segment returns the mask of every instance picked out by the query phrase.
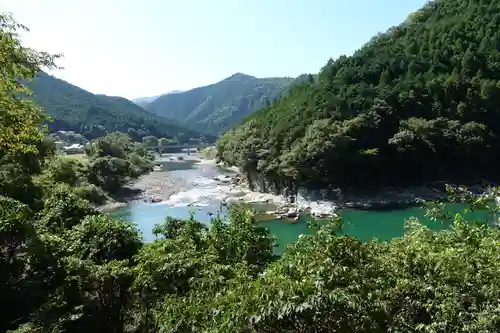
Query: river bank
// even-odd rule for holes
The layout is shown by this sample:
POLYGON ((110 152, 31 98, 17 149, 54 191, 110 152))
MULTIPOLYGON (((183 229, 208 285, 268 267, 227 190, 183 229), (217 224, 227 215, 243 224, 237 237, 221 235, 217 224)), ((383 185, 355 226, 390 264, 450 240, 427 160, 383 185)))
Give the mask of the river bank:
POLYGON ((141 201, 153 203, 158 203, 167 200, 172 195, 177 193, 185 188, 186 184, 181 180, 170 177, 170 171, 153 171, 149 173, 141 176, 135 182, 126 188, 128 192, 133 194, 121 195, 115 196, 115 200, 109 201, 98 208, 105 213, 124 206, 133 201, 141 201))
MULTIPOLYGON (((333 215, 337 211, 343 209, 368 210, 378 211, 383 210, 396 210, 409 208, 417 206, 421 206, 423 202, 434 201, 448 201, 448 194, 446 190, 446 181, 429 183, 421 186, 411 186, 403 188, 390 187, 369 191, 362 192, 358 190, 342 191, 340 189, 330 190, 311 190, 299 189, 295 195, 286 197, 283 195, 277 195, 281 198, 278 209, 274 212, 267 212, 270 214, 275 214, 280 218, 297 216, 301 213, 306 213, 316 217, 323 218, 333 215)), ((468 184, 467 188, 472 194, 480 195, 488 191, 489 188, 499 186, 490 182, 483 181, 479 184, 468 184)), ((231 178, 230 183, 240 187, 249 191, 249 183, 245 176, 235 168, 231 167, 230 169, 239 172, 231 178)), ((448 184, 455 188, 460 185, 452 184, 448 184)), ((261 188, 253 186, 258 190, 263 191, 261 188)), ((221 165, 221 167, 228 167, 221 165)))
MULTIPOLYGON (((331 191, 309 191, 301 190, 292 198, 283 195, 261 192, 250 189, 244 176, 234 167, 229 167, 219 164, 212 158, 204 158, 203 154, 187 153, 166 155, 156 161, 155 171, 143 175, 126 189, 125 194, 116 200, 100 207, 102 211, 112 211, 125 206, 130 202, 139 201, 150 203, 160 203, 172 206, 199 206, 201 201, 219 202, 226 206, 232 203, 247 204, 254 208, 263 219, 283 219, 298 221, 301 214, 321 219, 328 218, 332 216, 342 209, 369 210, 398 210, 420 205, 425 201, 446 201, 445 182, 405 188, 389 188, 370 193, 331 191), (207 168, 201 179, 198 171, 193 173, 194 178, 186 177, 185 171, 190 175, 189 170, 207 168)), ((469 187, 473 193, 481 193, 492 184, 485 183, 469 187)))
MULTIPOLYGON (((314 233, 315 229, 309 229, 308 222, 312 220, 320 222, 335 214, 339 214, 344 222, 342 234, 350 235, 363 240, 379 239, 383 241, 404 235, 405 229, 405 220, 411 217, 415 217, 434 230, 446 228, 445 224, 427 219, 424 211, 418 207, 371 210, 363 209, 350 209, 341 202, 322 200, 320 193, 299 193, 292 204, 284 196, 255 192, 243 185, 235 184, 241 176, 235 169, 217 165, 214 160, 206 160, 195 155, 179 154, 173 157, 170 155, 156 161, 158 165, 155 171, 141 177, 129 187, 135 195, 127 197, 127 202, 113 204, 109 212, 114 217, 135 223, 143 234, 145 243, 153 240, 157 237, 152 233, 155 224, 162 223, 167 216, 184 220, 194 215, 195 219, 209 227, 213 217, 219 214, 223 218, 227 216, 229 203, 235 202, 247 205, 258 212, 256 217, 260 226, 267 229, 277 240, 276 254, 283 253, 287 245, 295 242, 301 235, 314 233)), ((451 204, 446 206, 452 213, 464 211, 464 205, 451 204)), ((353 203, 367 203, 357 197, 353 197, 353 203)), ((388 200, 384 195, 380 200, 388 200)))
MULTIPOLYGON (((217 202, 225 207, 231 203, 246 204, 255 209, 263 219, 268 214, 267 220, 282 216, 291 219, 297 219, 299 211, 288 205, 286 198, 282 196, 252 191, 246 187, 233 184, 238 174, 234 168, 227 168, 217 165, 213 159, 206 159, 195 153, 186 154, 168 155, 156 161, 157 167, 149 173, 141 176, 112 200, 99 208, 104 212, 111 212, 135 202, 156 203, 174 207, 183 206, 196 207, 205 206, 209 201, 211 206, 217 202)), ((216 210, 208 213, 215 214, 216 210)))
POLYGON ((173 195, 185 189, 189 184, 181 178, 172 176, 172 170, 181 169, 185 166, 189 166, 198 162, 197 156, 185 155, 188 157, 180 159, 168 157, 156 161, 158 165, 150 172, 141 176, 128 186, 124 187, 122 191, 115 195, 113 199, 98 207, 103 212, 110 212, 126 206, 130 203, 136 201, 140 201, 152 203, 158 203, 167 200, 173 195))

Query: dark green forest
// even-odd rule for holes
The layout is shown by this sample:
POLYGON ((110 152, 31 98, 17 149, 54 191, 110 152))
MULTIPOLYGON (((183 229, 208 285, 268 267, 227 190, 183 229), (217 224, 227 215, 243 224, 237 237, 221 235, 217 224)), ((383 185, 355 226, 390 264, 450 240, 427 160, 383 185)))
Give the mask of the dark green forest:
POLYGON ((159 117, 146 111, 134 103, 122 97, 114 97, 103 95, 96 95, 43 72, 39 72, 34 79, 27 83, 32 92, 32 97, 54 120, 47 123, 51 131, 70 130, 80 133, 90 140, 117 131, 130 134, 138 140, 145 136, 165 137, 180 143, 185 143, 190 140, 203 140, 209 142, 215 141, 212 135, 206 135, 186 128, 179 123, 159 117))
POLYGON ((293 82, 293 78, 258 78, 243 74, 237 73, 217 83, 183 92, 164 95, 145 105, 146 110, 165 118, 175 120, 195 130, 214 135, 220 135, 239 123, 244 118, 255 111, 268 105, 282 94, 283 90, 293 82))
POLYGON ((224 135, 218 142, 219 159, 230 165, 236 165, 258 180, 265 180, 279 188, 299 186, 315 188, 333 188, 362 190, 393 186, 404 186, 439 181, 466 183, 483 179, 498 180, 500 141, 500 2, 482 0, 446 0, 429 2, 420 10, 408 16, 404 23, 374 37, 351 56, 344 56, 330 61, 321 69, 318 78, 292 88, 290 92, 269 107, 261 109, 246 119, 245 123, 224 135))
MULTIPOLYGON (((495 333, 500 331, 500 228, 469 220, 467 213, 450 215, 437 203, 426 203, 427 214, 450 227, 443 231, 431 231, 414 219, 407 222, 406 236, 386 242, 363 242, 351 237, 339 235, 343 220, 337 216, 321 225, 310 224, 316 233, 302 237, 278 258, 272 255, 274 239, 256 222, 252 212, 232 206, 227 220, 213 219, 210 228, 192 219, 184 221, 168 218, 154 229, 157 239, 145 244, 135 225, 118 220, 98 211, 72 184, 80 178, 61 166, 41 125, 48 119, 32 100, 18 98, 29 91, 23 84, 41 71, 54 68, 58 57, 24 47, 18 38, 21 27, 10 16, 0 15, 0 111, 0 175, 15 171, 13 177, 0 177, 0 332, 31 333, 178 333, 199 332, 224 333, 324 333, 331 332, 354 333, 420 332, 435 333, 495 333), (38 189, 52 180, 52 186, 38 189)), ((305 182, 304 169, 278 169, 285 160, 284 142, 294 143, 289 158, 317 156, 316 164, 308 164, 315 178, 323 165, 326 177, 333 177, 344 164, 322 164, 338 158, 340 148, 383 162, 392 147, 384 151, 376 133, 389 134, 394 127, 407 126, 393 141, 406 149, 393 154, 415 174, 432 178, 429 167, 423 171, 410 163, 424 164, 413 155, 419 153, 431 158, 430 143, 439 152, 446 143, 450 159, 461 147, 463 159, 454 156, 458 175, 466 166, 477 173, 490 166, 491 155, 478 155, 494 148, 494 124, 487 121, 493 114, 493 94, 479 99, 471 87, 471 99, 465 99, 455 90, 474 81, 477 73, 469 79, 462 69, 455 71, 460 79, 449 89, 446 62, 434 77, 425 72, 426 82, 435 82, 434 91, 446 92, 439 104, 432 104, 428 118, 397 118, 411 111, 409 95, 395 87, 411 83, 419 74, 391 76, 390 83, 373 86, 376 92, 387 86, 387 97, 400 90, 403 109, 390 109, 393 101, 388 97, 375 108, 359 109, 360 114, 348 116, 349 108, 333 97, 342 89, 357 103, 368 102, 372 95, 357 95, 369 88, 365 77, 361 69, 378 63, 361 61, 377 42, 389 47, 428 31, 447 32, 450 26, 460 26, 442 38, 429 38, 425 48, 437 42, 458 52, 491 24, 500 25, 500 4, 487 1, 444 0, 431 3, 402 26, 398 39, 381 35, 352 58, 343 58, 326 66, 316 82, 312 76, 274 105, 260 111, 219 142, 225 159, 245 167, 241 160, 248 155, 250 165, 284 171, 305 182), (258 124, 269 134, 281 135, 276 147, 252 151, 271 141, 261 139, 258 124), (483 116, 483 122, 467 107, 482 100, 489 108, 474 110, 483 116), (367 153, 352 150, 351 141, 357 144, 363 137, 367 153), (483 142, 487 136, 476 128, 491 130, 491 146, 483 142), (287 119, 301 125, 296 133, 285 123, 287 119), (467 100, 466 107, 451 108, 451 103, 467 100), (236 144, 247 148, 238 155, 233 149, 236 144), (276 154, 276 162, 262 159, 270 153, 276 154), (274 131, 262 123, 265 119, 273 121, 274 131), (335 93, 320 103, 327 90, 335 93), (335 100, 330 109, 318 108, 335 100), (341 87, 339 79, 353 81, 341 87), (443 123, 433 117, 438 110, 443 123), (380 147, 368 145, 367 141, 380 143, 380 147), (356 129, 358 136, 346 136, 356 129), (371 139, 358 133, 372 133, 371 139), (369 115, 378 121, 365 121, 369 115), (478 160, 469 159, 476 152, 478 160)), ((122 179, 114 178, 113 169, 122 170, 128 178, 147 169, 148 155, 125 134, 112 134, 93 142, 86 152, 91 164, 89 183, 111 190, 122 185, 122 179)), ((492 200, 500 195, 500 189, 491 189, 479 198, 462 188, 449 188, 451 200, 467 204, 470 210, 490 211, 496 220, 500 209, 492 200)), ((495 39, 485 38, 489 52, 483 62, 475 62, 485 76, 479 82, 494 82, 495 39)), ((423 100, 415 92, 413 106, 424 113, 423 100)), ((380 163, 380 182, 389 178, 380 163)), ((496 29, 490 26, 484 36, 497 36, 496 29)), ((371 61, 385 53, 374 53, 371 61)), ((401 73, 406 69, 398 62, 401 73)))

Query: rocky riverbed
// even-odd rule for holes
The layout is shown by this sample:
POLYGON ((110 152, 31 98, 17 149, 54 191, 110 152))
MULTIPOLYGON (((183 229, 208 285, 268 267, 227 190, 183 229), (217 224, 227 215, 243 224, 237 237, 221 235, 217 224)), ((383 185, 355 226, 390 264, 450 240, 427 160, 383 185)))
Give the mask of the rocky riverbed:
MULTIPOLYGON (((224 204, 237 203, 246 203, 259 208, 259 213, 279 219, 297 219, 302 212, 319 218, 327 218, 334 215, 337 210, 345 208, 371 210, 399 209, 420 204, 424 201, 442 200, 446 198, 444 183, 436 183, 425 186, 405 188, 406 189, 389 188, 373 193, 362 193, 356 192, 343 193, 339 191, 310 191, 300 190, 294 197, 288 197, 266 193, 251 191, 242 174, 236 168, 229 168, 216 164, 214 160, 201 159, 197 154, 185 155, 181 158, 166 157, 151 173, 141 176, 127 191, 132 195, 125 196, 121 199, 103 206, 102 210, 111 210, 122 206, 131 201, 138 200, 155 203, 163 202, 169 205, 188 200, 190 204, 200 198, 199 192, 203 192, 204 196, 219 200, 224 204), (191 178, 175 176, 173 171, 191 169, 194 164, 211 169, 209 179, 200 179, 210 183, 207 188, 191 178), (171 199, 180 196, 179 200, 171 199)), ((481 184, 471 188, 473 192, 480 192, 490 184, 481 184)))
MULTIPOLYGON (((346 193, 339 190, 335 191, 311 191, 299 190, 297 195, 292 198, 283 198, 278 203, 278 207, 275 211, 267 213, 276 215, 280 218, 292 218, 303 212, 305 212, 317 217, 326 217, 334 215, 336 210, 341 209, 384 210, 401 209, 413 206, 417 206, 427 201, 438 201, 447 200, 448 196, 445 186, 446 182, 437 182, 421 186, 415 186, 403 188, 387 188, 371 192, 366 192, 362 193, 353 191, 346 193)), ((470 185, 467 189, 475 194, 480 194, 487 190, 489 186, 499 186, 485 181, 481 182, 483 183, 470 185)), ((237 174, 228 182, 248 190, 248 184, 242 174, 237 174)))
POLYGON ((171 176, 171 173, 167 171, 151 171, 153 172, 140 176, 135 182, 125 189, 123 194, 118 195, 114 201, 110 201, 100 207, 100 211, 111 211, 124 206, 129 202, 137 200, 154 203, 161 202, 168 199, 172 195, 186 188, 185 182, 180 179, 171 176))
POLYGON ((186 188, 187 183, 181 179, 171 176, 171 171, 154 171, 150 173, 142 176, 133 184, 133 187, 139 189, 140 193, 135 199, 151 202, 160 202, 168 199, 172 195, 186 188))
POLYGON ((128 186, 124 188, 122 192, 116 196, 115 200, 108 202, 100 207, 100 211, 111 211, 124 206, 133 201, 143 201, 152 203, 156 203, 164 201, 180 191, 184 190, 188 185, 186 181, 181 178, 173 176, 172 171, 183 167, 187 165, 193 165, 201 160, 195 155, 186 155, 186 158, 182 157, 181 159, 169 157, 166 158, 164 162, 169 164, 170 168, 164 168, 160 159, 159 164, 150 172, 141 176, 128 186))

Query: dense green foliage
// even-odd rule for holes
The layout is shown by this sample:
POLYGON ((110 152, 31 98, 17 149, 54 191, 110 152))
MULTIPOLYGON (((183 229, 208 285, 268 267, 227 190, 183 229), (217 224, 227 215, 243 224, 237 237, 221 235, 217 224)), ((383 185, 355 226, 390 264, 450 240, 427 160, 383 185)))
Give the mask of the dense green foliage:
POLYGON ((29 48, 22 46, 19 40, 19 30, 27 30, 27 28, 15 22, 8 16, 0 14, 2 44, 0 42, 0 50, 1 58, 0 63, 2 70, 0 74, 1 81, 0 88, 0 120, 3 126, 0 126, 0 150, 1 154, 19 151, 23 152, 36 150, 33 143, 35 139, 40 139, 44 136, 38 129, 39 123, 44 119, 39 109, 26 99, 13 99, 13 95, 30 93, 18 80, 19 76, 31 79, 44 66, 48 68, 55 68, 54 57, 42 52, 36 52, 29 48))
MULTIPOLYGON (((414 221, 409 222, 406 237, 386 243, 362 242, 347 236, 337 236, 340 219, 322 226, 315 235, 304 236, 277 260, 272 258, 272 240, 264 230, 258 228, 250 213, 234 209, 227 224, 215 218, 210 229, 192 219, 185 221, 168 219, 154 231, 160 238, 148 244, 141 244, 139 235, 132 225, 101 215, 83 200, 68 191, 56 193, 44 203, 44 209, 35 216, 28 208, 9 198, 0 199, 0 231, 2 294, 10 297, 0 299, 3 315, 0 329, 14 329, 18 332, 295 332, 497 332, 500 328, 497 306, 500 295, 499 254, 500 230, 480 224, 470 224, 459 215, 455 216, 449 231, 433 232, 414 221)), ((467 195, 475 207, 484 206, 491 197, 484 197, 478 200, 467 195)))
POLYGON ((47 111, 53 119, 49 124, 50 130, 54 132, 60 130, 70 130, 80 133, 89 139, 97 138, 106 134, 117 131, 125 133, 129 132, 139 138, 150 135, 169 138, 181 143, 185 143, 191 140, 201 140, 210 141, 214 138, 188 129, 179 124, 157 116, 146 111, 134 103, 124 98, 93 94, 69 83, 42 72, 38 72, 35 79, 26 84, 32 91, 33 100, 47 111))
POLYGON ((258 78, 244 74, 238 73, 217 83, 183 92, 163 95, 145 105, 145 109, 160 116, 178 121, 195 130, 215 135, 219 135, 237 124, 244 118, 279 97, 283 91, 293 80, 292 78, 258 78))
POLYGON ((87 154, 75 157, 58 154, 50 137, 43 137, 35 146, 36 152, 30 151, 26 152, 14 150, 3 154, 0 160, 0 195, 7 196, 30 205, 40 205, 43 200, 62 187, 71 188, 75 194, 96 204, 101 204, 119 194, 123 187, 132 180, 151 170, 153 157, 141 143, 134 143, 129 136, 121 133, 113 133, 91 142, 87 148, 87 154))
POLYGON ((417 184, 438 180, 465 182, 480 178, 498 179, 500 143, 500 51, 500 32, 498 28, 500 17, 500 3, 496 1, 443 0, 429 2, 425 7, 409 16, 405 22, 375 37, 350 57, 343 56, 334 61, 330 60, 320 72, 317 83, 305 83, 293 88, 292 92, 269 107, 259 110, 241 126, 226 134, 219 142, 220 159, 231 165, 237 165, 249 173, 255 173, 279 186, 297 185, 315 187, 361 188, 417 184))
POLYGON ((500 328, 498 317, 498 281, 499 230, 481 226, 472 226, 457 215, 450 231, 434 233, 414 221, 409 223, 406 238, 393 240, 389 243, 362 242, 346 236, 337 237, 338 223, 325 224, 314 236, 304 236, 277 261, 269 264, 264 274, 253 277, 241 272, 235 277, 213 286, 206 292, 202 287, 186 295, 166 300, 160 314, 161 332, 382 332, 497 332, 500 328))
POLYGON ((57 155, 47 160, 44 167, 36 177, 35 183, 42 189, 45 194, 49 194, 60 186, 69 186, 81 197, 97 204, 101 204, 110 198, 120 194, 124 186, 137 177, 152 170, 154 157, 142 143, 133 142, 129 135, 116 132, 90 142, 86 147, 84 156, 73 157, 71 156, 57 155))
POLYGON ((196 292, 208 295, 231 280, 242 277, 253 278, 266 267, 272 256, 272 240, 264 230, 257 228, 252 216, 242 211, 234 210, 228 224, 215 220, 210 231, 194 220, 182 221, 169 219, 155 230, 161 238, 149 244, 142 244, 139 234, 133 225, 100 214, 86 201, 73 194, 69 189, 55 191, 44 203, 44 208, 36 215, 28 207, 12 199, 3 197, 0 201, 0 281, 3 296, 0 302, 2 313, 0 331, 17 328, 16 332, 145 332, 166 331, 160 327, 176 321, 176 316, 164 321, 164 316, 170 311, 180 311, 184 298, 196 292))
MULTIPOLYGON (((74 191, 80 177, 72 171, 84 172, 72 162, 57 159, 53 143, 38 129, 44 117, 32 104, 18 102, 10 87, 0 91, 2 111, 13 117, 0 117, 1 140, 0 151, 0 189, 0 331, 23 333, 76 333, 217 332, 221 333, 276 332, 332 332, 359 333, 412 332, 447 333, 452 332, 483 333, 500 331, 500 229, 466 219, 466 213, 450 216, 441 211, 441 204, 429 205, 428 213, 448 224, 449 230, 435 233, 413 220, 409 222, 406 237, 385 243, 359 241, 351 237, 337 235, 342 221, 337 217, 320 227, 314 235, 303 236, 279 258, 272 257, 273 241, 266 230, 259 228, 251 212, 231 208, 227 222, 215 217, 209 228, 193 219, 182 221, 169 218, 154 230, 159 238, 145 245, 135 226, 103 214, 74 191), (64 184, 44 193, 30 189, 48 172, 45 180, 64 184), (15 137, 10 133, 22 133, 21 138, 15 137)), ((96 172, 95 180, 101 187, 116 184, 115 179, 107 180, 109 167, 131 176, 142 169, 138 157, 148 161, 142 144, 133 143, 125 134, 112 134, 91 143, 86 152, 96 172)), ((42 67, 53 63, 53 57, 45 54, 43 63, 38 53, 20 48, 17 37, 7 38, 15 22, 0 15, 0 51, 8 50, 0 63, 0 70, 6 81, 16 85, 18 78, 27 79, 42 67)), ((472 210, 489 210, 496 221, 499 210, 493 199, 500 197, 500 188, 478 197, 461 188, 451 192, 452 199, 469 204, 472 210)))

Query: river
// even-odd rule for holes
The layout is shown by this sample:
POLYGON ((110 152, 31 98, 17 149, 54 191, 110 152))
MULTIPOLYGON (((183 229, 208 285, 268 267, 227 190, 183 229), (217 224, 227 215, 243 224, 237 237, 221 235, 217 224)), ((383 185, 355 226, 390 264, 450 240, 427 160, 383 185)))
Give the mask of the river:
MULTIPOLYGON (((150 241, 155 238, 151 231, 154 225, 162 222, 167 215, 177 218, 188 218, 193 212, 197 220, 209 225, 212 215, 220 211, 223 216, 226 212, 221 204, 223 199, 229 197, 235 198, 240 197, 245 201, 262 201, 268 199, 277 199, 273 196, 255 193, 247 193, 243 196, 242 190, 218 180, 233 175, 233 171, 223 169, 211 162, 198 160, 195 154, 189 154, 182 153, 165 156, 160 162, 168 173, 168 178, 165 182, 175 183, 177 187, 175 193, 159 203, 149 203, 141 201, 135 201, 112 212, 113 216, 136 223, 138 227, 142 232, 145 241, 150 241)), ((404 232, 404 221, 410 217, 416 217, 435 231, 447 227, 441 223, 432 221, 425 218, 424 213, 420 208, 413 207, 405 209, 377 211, 355 210, 344 210, 339 213, 343 218, 344 224, 342 233, 356 237, 364 241, 374 239, 383 241, 402 236, 404 232)), ((307 227, 308 216, 300 216, 298 223, 293 223, 283 220, 270 220, 258 222, 264 227, 268 228, 271 234, 277 238, 276 254, 282 253, 287 244, 295 242, 301 234, 314 232, 307 227)), ((253 207, 260 211, 270 210, 269 204, 254 204, 253 207)), ((456 204, 450 205, 449 209, 455 212, 461 211, 464 207, 456 204)), ((474 213, 474 218, 484 218, 484 213, 474 213)))

